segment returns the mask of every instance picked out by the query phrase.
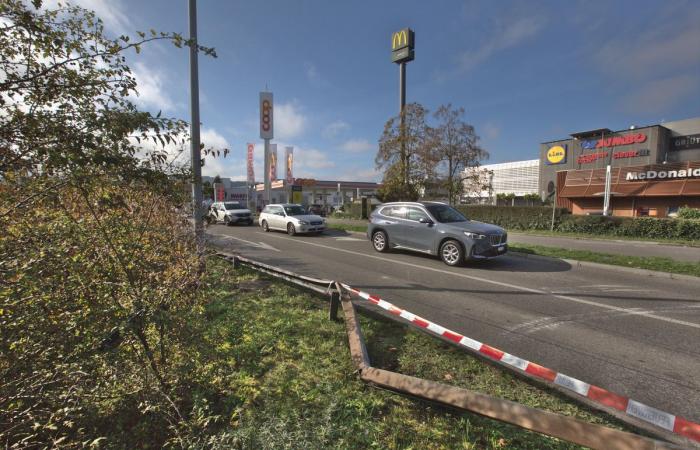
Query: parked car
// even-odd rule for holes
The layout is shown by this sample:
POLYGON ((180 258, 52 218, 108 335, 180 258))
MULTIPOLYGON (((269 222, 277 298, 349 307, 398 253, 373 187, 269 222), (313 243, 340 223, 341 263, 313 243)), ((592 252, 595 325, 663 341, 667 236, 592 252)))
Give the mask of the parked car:
POLYGON ((278 230, 285 231, 290 235, 294 235, 298 233, 320 233, 324 231, 326 227, 325 220, 320 216, 311 214, 307 214, 302 206, 297 204, 270 204, 265 207, 260 214, 259 223, 265 232, 272 230, 278 230))
POLYGON ((394 202, 381 205, 371 214, 367 234, 375 250, 379 252, 386 252, 393 248, 409 250, 439 256, 446 265, 457 266, 468 260, 484 259, 503 255, 508 251, 507 234, 503 228, 490 224, 470 220, 461 213, 447 204, 436 202, 394 202))
POLYGON ((209 210, 209 216, 211 221, 215 223, 221 222, 227 225, 240 224, 253 225, 253 217, 251 211, 242 204, 237 202, 228 202, 213 202, 209 210))
POLYGON ((308 214, 317 215, 323 217, 327 216, 325 210, 323 206, 319 204, 313 204, 308 206, 308 214))

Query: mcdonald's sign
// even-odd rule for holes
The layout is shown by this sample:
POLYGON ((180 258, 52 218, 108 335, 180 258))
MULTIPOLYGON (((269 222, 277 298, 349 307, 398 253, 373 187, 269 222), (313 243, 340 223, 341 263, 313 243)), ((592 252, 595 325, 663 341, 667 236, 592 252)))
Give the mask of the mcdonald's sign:
POLYGON ((393 33, 391 37, 392 59, 393 62, 406 62, 414 59, 414 32, 410 28, 406 28, 393 33))

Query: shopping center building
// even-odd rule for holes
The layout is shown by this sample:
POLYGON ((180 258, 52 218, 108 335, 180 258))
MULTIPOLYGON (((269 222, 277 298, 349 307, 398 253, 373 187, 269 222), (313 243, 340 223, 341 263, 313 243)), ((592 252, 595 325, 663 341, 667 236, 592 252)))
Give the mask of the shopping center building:
POLYGON ((673 214, 682 206, 700 208, 700 118, 696 118, 616 131, 605 128, 571 134, 568 138, 542 143, 540 147, 539 191, 543 198, 555 195, 557 206, 568 208, 574 214, 601 214, 603 207, 606 172, 606 166, 611 163, 611 213, 616 216, 648 216, 665 217, 673 214))

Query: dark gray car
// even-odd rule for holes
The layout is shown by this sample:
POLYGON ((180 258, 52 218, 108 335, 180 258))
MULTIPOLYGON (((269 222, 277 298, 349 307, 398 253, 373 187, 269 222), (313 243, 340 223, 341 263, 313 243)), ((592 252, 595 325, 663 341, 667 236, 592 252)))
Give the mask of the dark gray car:
POLYGON ((507 252, 507 233, 503 228, 490 224, 470 220, 458 211, 446 204, 437 202, 396 202, 383 204, 371 214, 367 234, 376 251, 385 252, 393 248, 410 250, 439 256, 447 265, 456 266, 468 260, 482 259, 499 256, 507 252))

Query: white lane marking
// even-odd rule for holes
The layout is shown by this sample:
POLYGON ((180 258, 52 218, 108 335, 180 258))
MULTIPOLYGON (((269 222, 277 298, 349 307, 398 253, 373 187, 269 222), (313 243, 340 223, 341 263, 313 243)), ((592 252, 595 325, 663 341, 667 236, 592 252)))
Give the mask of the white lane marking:
POLYGON ((335 237, 337 238, 333 238, 337 241, 365 241, 365 239, 362 239, 350 237, 335 237))
POLYGON ((637 315, 674 324, 686 326, 693 328, 700 329, 700 324, 680 320, 653 314, 646 311, 633 310, 569 296, 550 293, 542 290, 478 277, 420 265, 363 253, 300 240, 294 240, 286 237, 270 235, 269 237, 288 240, 303 244, 309 245, 368 258, 374 259, 424 270, 446 274, 462 278, 468 279, 532 293, 543 295, 547 295, 564 300, 621 312, 632 315, 637 315))
POLYGON ((279 252, 281 251, 277 249, 266 243, 262 242, 258 242, 258 243, 246 240, 228 235, 217 235, 218 237, 227 239, 231 239, 243 242, 255 247, 263 249, 268 250, 279 252))

